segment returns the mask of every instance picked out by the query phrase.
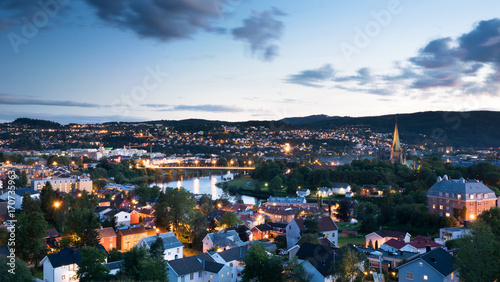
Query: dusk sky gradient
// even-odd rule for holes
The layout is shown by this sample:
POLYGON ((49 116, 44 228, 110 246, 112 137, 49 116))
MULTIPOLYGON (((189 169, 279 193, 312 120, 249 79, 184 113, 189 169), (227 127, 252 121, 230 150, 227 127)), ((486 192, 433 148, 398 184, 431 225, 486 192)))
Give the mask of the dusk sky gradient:
POLYGON ((437 110, 500 110, 500 1, 345 1, 247 0, 64 0, 40 0, 50 4, 46 10, 33 0, 8 0, 0 2, 0 122, 11 121, 18 117, 42 118, 67 123, 199 118, 234 121, 280 119, 286 117, 320 114, 347 116, 362 116, 437 110))

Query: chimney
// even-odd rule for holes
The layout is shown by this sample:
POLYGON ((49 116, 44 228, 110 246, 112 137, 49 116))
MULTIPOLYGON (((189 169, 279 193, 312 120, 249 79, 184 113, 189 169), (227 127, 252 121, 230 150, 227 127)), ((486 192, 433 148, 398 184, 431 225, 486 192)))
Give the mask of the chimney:
POLYGON ((431 250, 431 246, 430 245, 426 245, 426 252, 430 252, 431 250))

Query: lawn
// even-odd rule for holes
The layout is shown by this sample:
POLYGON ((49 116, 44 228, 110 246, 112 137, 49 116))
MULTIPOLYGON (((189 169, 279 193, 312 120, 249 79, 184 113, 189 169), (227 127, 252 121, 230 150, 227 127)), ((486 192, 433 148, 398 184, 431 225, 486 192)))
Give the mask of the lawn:
POLYGON ((362 235, 357 235, 359 236, 341 237, 339 237, 338 241, 339 247, 341 247, 350 244, 358 246, 364 246, 366 242, 365 239, 366 238, 362 235))
POLYGON ((360 225, 359 221, 358 223, 340 222, 336 222, 336 224, 339 230, 339 233, 344 230, 352 230, 359 231, 360 225))
POLYGON ((254 188, 254 183, 255 183, 250 176, 244 176, 227 182, 229 186, 235 186, 239 188, 249 188, 245 185, 249 182, 250 182, 249 186, 252 188, 254 188))

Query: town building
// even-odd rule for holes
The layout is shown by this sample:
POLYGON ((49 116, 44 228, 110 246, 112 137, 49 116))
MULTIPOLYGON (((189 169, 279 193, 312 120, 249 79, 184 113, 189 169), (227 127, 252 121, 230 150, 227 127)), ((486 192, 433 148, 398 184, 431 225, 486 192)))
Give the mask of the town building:
POLYGON ((144 227, 140 227, 130 228, 130 226, 128 227, 123 229, 119 229, 117 232, 117 247, 118 249, 123 251, 127 251, 133 248, 140 240, 148 235, 147 231, 144 227))
POLYGON ((100 241, 100 244, 108 251, 112 250, 113 248, 117 248, 117 235, 113 228, 112 227, 108 227, 104 228, 102 226, 99 228, 95 230, 99 233, 98 237, 100 241))
POLYGON ((494 192, 480 181, 476 180, 466 180, 463 178, 456 180, 449 179, 446 175, 443 177, 438 177, 436 183, 427 191, 428 205, 428 211, 437 215, 451 217, 449 216, 461 217, 462 211, 465 207, 465 217, 461 220, 473 220, 484 211, 496 206, 497 199, 494 192))
POLYGON ((393 138, 392 147, 391 145, 390 162, 393 164, 397 163, 404 164, 406 163, 406 159, 404 150, 402 149, 399 137, 398 127, 397 124, 397 119, 396 121, 395 128, 393 138))
POLYGON ((405 232, 396 231, 380 229, 376 231, 365 235, 365 238, 366 246, 369 246, 370 243, 377 249, 385 243, 391 239, 393 239, 408 243, 410 242, 410 238, 411 236, 409 233, 405 232))
POLYGON ((183 250, 184 246, 178 239, 173 232, 166 232, 168 233, 159 234, 142 238, 135 246, 144 246, 149 249, 150 249, 152 245, 157 239, 157 238, 161 238, 163 242, 164 256, 164 260, 168 261, 171 260, 178 259, 183 257, 183 250))
POLYGON ((8 201, 9 199, 13 199, 14 201, 14 205, 15 209, 21 209, 22 205, 23 197, 25 193, 30 193, 30 197, 33 199, 39 199, 40 195, 39 192, 30 188, 20 188, 13 191, 11 190, 0 195, 0 199, 8 201))
POLYGON ((31 180, 31 188, 35 190, 39 191, 45 186, 46 182, 49 182, 54 190, 66 193, 72 192, 70 191, 74 190, 87 191, 88 193, 92 193, 93 187, 93 183, 91 179, 86 177, 74 177, 70 178, 61 178, 47 179, 31 180))
POLYGON ((402 264, 398 267, 399 273, 399 281, 437 281, 450 282, 459 281, 458 272, 454 267, 454 257, 442 248, 437 248, 413 258, 402 264))
MULTIPOLYGON (((329 216, 325 216, 314 219, 318 221, 318 231, 329 241, 336 247, 338 246, 338 229, 333 219, 329 216)), ((306 231, 304 224, 305 218, 298 218, 293 220, 287 225, 286 230, 287 248, 289 249, 296 245, 300 239, 302 231, 306 231)))

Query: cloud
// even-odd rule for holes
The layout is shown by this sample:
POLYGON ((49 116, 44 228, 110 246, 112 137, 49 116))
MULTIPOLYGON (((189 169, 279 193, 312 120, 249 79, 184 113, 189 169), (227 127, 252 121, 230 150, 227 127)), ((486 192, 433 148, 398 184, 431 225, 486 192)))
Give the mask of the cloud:
POLYGON ((89 108, 100 107, 104 107, 104 106, 96 104, 89 103, 85 103, 73 101, 61 101, 40 99, 34 98, 30 96, 20 95, 16 95, 8 94, 2 93, 4 94, 0 94, 0 104, 17 105, 40 105, 53 106, 76 107, 82 107, 89 108))
POLYGON ((391 95, 409 96, 419 98, 427 98, 433 93, 439 93, 444 97, 451 97, 473 95, 479 95, 496 96, 500 94, 500 19, 493 19, 479 22, 471 31, 456 38, 446 37, 438 38, 430 41, 421 48, 416 55, 402 62, 397 62, 393 72, 389 74, 373 74, 369 68, 361 68, 353 75, 344 75, 337 71, 333 71, 329 63, 318 69, 303 71, 287 77, 284 81, 314 87, 321 87, 328 86, 333 89, 340 89, 352 92, 367 93, 386 96, 391 95), (330 82, 325 78, 333 76, 330 82), (439 92, 434 92, 430 90, 439 90, 439 92))
POLYGON ((211 22, 220 17, 222 8, 227 5, 227 1, 210 1, 188 0, 181 1, 175 0, 143 0, 139 1, 133 0, 109 1, 95 0, 86 0, 87 3, 96 9, 98 15, 102 20, 120 28, 132 30, 141 37, 158 39, 162 41, 170 41, 176 39, 190 38, 194 34, 199 31, 206 31, 220 33, 222 29, 212 26, 211 22))
POLYGON ((286 14, 275 8, 271 10, 260 13, 255 11, 252 16, 244 20, 243 26, 233 29, 232 32, 234 39, 244 41, 249 43, 253 54, 258 54, 263 61, 271 61, 278 56, 278 45, 272 43, 281 38, 284 28, 284 23, 274 18, 277 16, 283 16, 286 14))
POLYGON ((163 106, 168 107, 168 108, 160 110, 161 111, 186 111, 207 112, 243 112, 244 110, 245 109, 239 107, 227 105, 225 105, 203 104, 205 105, 175 105, 171 106, 165 105, 163 106))
POLYGON ((330 64, 326 64, 316 69, 311 69, 302 71, 296 74, 289 75, 285 80, 287 82, 301 85, 311 87, 321 88, 323 86, 316 83, 323 82, 332 80, 335 74, 334 70, 330 64))

